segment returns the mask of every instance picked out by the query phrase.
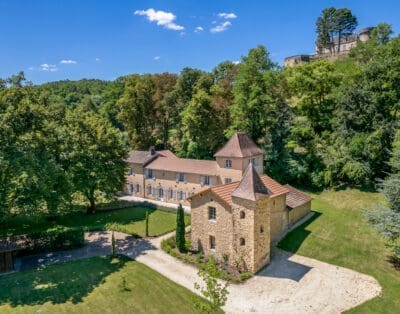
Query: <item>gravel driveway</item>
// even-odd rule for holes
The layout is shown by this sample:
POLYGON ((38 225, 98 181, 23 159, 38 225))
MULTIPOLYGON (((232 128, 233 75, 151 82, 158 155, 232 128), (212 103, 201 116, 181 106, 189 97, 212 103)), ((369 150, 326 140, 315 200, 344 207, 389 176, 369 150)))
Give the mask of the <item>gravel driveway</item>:
MULTIPOLYGON (((275 248, 272 253, 272 259, 270 264, 256 275, 242 284, 231 284, 228 289, 229 293, 227 305, 223 308, 227 313, 243 313, 247 312, 260 313, 340 313, 379 295, 382 289, 374 278, 348 269, 325 263, 309 258, 286 252, 275 248)), ((201 279, 197 275, 197 270, 194 266, 186 264, 172 257, 160 249, 162 239, 171 235, 156 238, 139 240, 122 233, 115 232, 118 252, 133 258, 192 291, 198 293, 194 288, 194 282, 200 283, 201 279)), ((110 253, 111 232, 92 232, 86 234, 87 246, 80 249, 63 252, 33 256, 24 261, 20 261, 21 265, 31 265, 20 268, 29 268, 69 260, 110 253)))

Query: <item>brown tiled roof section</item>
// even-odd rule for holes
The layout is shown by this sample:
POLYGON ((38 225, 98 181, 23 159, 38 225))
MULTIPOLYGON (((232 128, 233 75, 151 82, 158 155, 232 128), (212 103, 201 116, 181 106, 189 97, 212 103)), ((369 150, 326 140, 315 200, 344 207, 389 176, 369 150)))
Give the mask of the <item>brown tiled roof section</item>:
POLYGON ((240 182, 238 181, 236 182, 234 182, 227 184, 216 186, 211 187, 211 191, 224 201, 229 204, 233 203, 232 202, 231 195, 232 191, 236 189, 240 182))
POLYGON ((270 196, 275 196, 284 194, 289 192, 289 189, 279 183, 268 176, 264 174, 260 176, 260 177, 262 181, 272 195, 270 196))
POLYGON ((160 170, 177 172, 184 173, 191 173, 203 175, 217 176, 219 173, 219 169, 218 165, 216 161, 207 160, 187 159, 180 158, 176 157, 174 158, 164 157, 160 156, 147 165, 146 168, 156 170, 160 170))
POLYGON ((270 194, 260 177, 256 171, 252 163, 249 163, 238 186, 233 190, 231 194, 232 196, 254 201, 258 200, 261 197, 270 194))
POLYGON ((258 155, 264 153, 253 141, 246 133, 235 133, 232 137, 218 152, 213 155, 216 157, 246 157, 258 155))
MULTIPOLYGON (((229 184, 214 186, 209 189, 220 198, 227 203, 231 205, 232 204, 232 200, 231 196, 233 191, 240 185, 240 181, 236 181, 238 182, 233 182, 229 184)), ((260 175, 259 177, 269 192, 269 196, 272 197, 288 193, 289 189, 282 185, 277 182, 266 175, 260 175)), ((204 190, 194 195, 189 198, 193 198, 202 193, 204 193, 204 190)))
POLYGON ((177 158, 170 150, 166 150, 156 151, 154 155, 151 155, 149 151, 145 151, 133 150, 129 152, 129 155, 126 161, 132 163, 146 164, 147 163, 156 158, 156 157, 161 155, 166 157, 173 158, 177 158))
POLYGON ((172 158, 178 158, 174 153, 169 150, 161 150, 156 152, 165 157, 172 158))
POLYGON ((295 208, 304 204, 312 200, 312 198, 308 195, 300 191, 289 185, 285 185, 286 188, 288 188, 289 192, 286 197, 286 205, 291 208, 295 208))

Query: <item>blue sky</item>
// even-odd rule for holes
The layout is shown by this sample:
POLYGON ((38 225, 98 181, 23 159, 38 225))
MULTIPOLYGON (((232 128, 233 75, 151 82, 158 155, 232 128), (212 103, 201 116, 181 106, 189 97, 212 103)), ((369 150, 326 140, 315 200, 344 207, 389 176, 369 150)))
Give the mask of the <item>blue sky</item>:
POLYGON ((246 0, 160 0, 156 1, 134 0, 127 1, 95 0, 0 0, 0 77, 7 77, 23 69, 27 78, 35 83, 65 79, 97 78, 108 80, 131 73, 179 72, 185 66, 209 70, 220 62, 227 60, 237 61, 252 48, 260 44, 265 45, 274 61, 282 63, 284 57, 296 54, 313 52, 315 37, 315 21, 323 8, 330 6, 350 8, 358 18, 360 28, 373 25, 382 21, 391 23, 396 34, 400 31, 400 1, 393 0, 369 1, 362 0, 342 1, 319 0, 315 1, 282 0, 278 1, 246 0))

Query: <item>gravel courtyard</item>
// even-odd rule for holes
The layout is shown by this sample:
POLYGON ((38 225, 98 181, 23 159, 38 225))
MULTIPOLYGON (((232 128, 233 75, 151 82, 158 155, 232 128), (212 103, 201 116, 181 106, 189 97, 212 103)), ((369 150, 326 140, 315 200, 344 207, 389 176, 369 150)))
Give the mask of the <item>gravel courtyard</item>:
MULTIPOLYGON (((256 275, 242 284, 230 284, 228 302, 223 309, 228 313, 340 313, 379 295, 381 291, 379 283, 372 277, 347 269, 283 251, 275 248, 273 251, 271 263, 256 275)), ((195 282, 201 283, 201 279, 197 275, 197 269, 174 258, 161 250, 160 245, 162 239, 171 235, 156 238, 139 240, 124 234, 115 232, 116 242, 119 252, 132 258, 152 268, 166 277, 198 294, 194 287, 195 282)), ((36 267, 41 265, 98 255, 110 254, 111 232, 91 232, 86 235, 87 245, 81 249, 51 254, 45 254, 30 258, 29 263, 36 267)))

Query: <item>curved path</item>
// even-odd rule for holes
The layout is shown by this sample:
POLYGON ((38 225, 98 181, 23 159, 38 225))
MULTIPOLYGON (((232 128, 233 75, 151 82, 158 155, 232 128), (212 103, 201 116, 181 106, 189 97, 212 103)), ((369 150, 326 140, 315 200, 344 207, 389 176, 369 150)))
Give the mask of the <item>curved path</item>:
MULTIPOLYGON (((348 269, 325 263, 309 258, 286 252, 274 248, 270 265, 242 284, 230 284, 229 289, 228 302, 223 309, 229 313, 264 313, 268 312, 279 313, 340 313, 379 295, 382 289, 374 278, 348 269)), ((195 282, 201 283, 201 279, 197 275, 197 269, 174 258, 160 249, 161 240, 172 235, 171 234, 160 237, 139 240, 123 233, 115 232, 117 251, 146 265, 170 279, 198 294, 198 291, 193 287, 195 282)), ((29 265, 20 268, 22 269, 97 255, 110 254, 111 246, 111 232, 90 232, 85 235, 88 244, 83 248, 69 251, 33 256, 20 261, 20 265, 29 265)))

